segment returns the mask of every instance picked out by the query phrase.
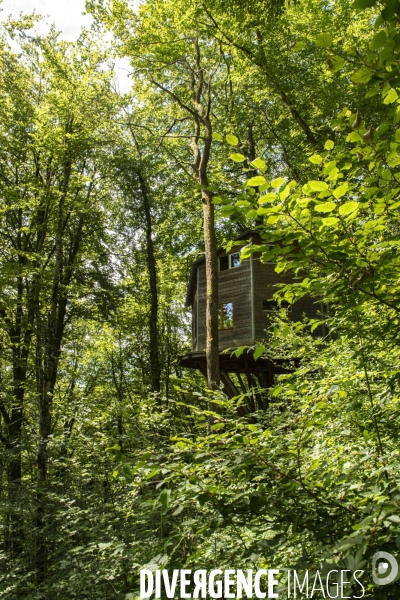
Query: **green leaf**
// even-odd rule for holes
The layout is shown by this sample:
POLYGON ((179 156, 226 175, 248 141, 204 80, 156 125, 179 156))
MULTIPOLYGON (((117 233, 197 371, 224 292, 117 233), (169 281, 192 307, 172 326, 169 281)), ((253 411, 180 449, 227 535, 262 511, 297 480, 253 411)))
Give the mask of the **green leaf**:
POLYGON ((367 66, 363 66, 351 76, 352 81, 355 83, 360 83, 358 84, 366 83, 369 81, 374 73, 374 70, 367 66))
POLYGON ((214 139, 217 141, 218 141, 222 142, 223 140, 223 136, 218 133, 213 132, 212 137, 214 139))
POLYGON ((325 202, 327 203, 320 204, 315 206, 315 211, 320 212, 330 212, 336 208, 336 204, 333 202, 325 202))
POLYGON ((285 181, 282 177, 278 177, 280 178, 274 179, 271 183, 272 187, 275 189, 279 188, 281 186, 285 183, 285 181))
POLYGON ((171 494, 171 490, 167 489, 163 489, 159 496, 159 500, 164 509, 167 509, 170 501, 171 494))
POLYGON ((292 51, 298 51, 303 49, 305 45, 304 42, 300 41, 297 41, 291 48, 292 51))
POLYGON ((254 360, 256 360, 262 355, 265 350, 265 349, 261 344, 259 347, 258 345, 254 352, 253 356, 254 360))
POLYGON ((231 134, 227 134, 226 136, 226 140, 228 144, 234 146, 238 145, 239 141, 237 137, 236 136, 231 134))
POLYGON ((266 183, 266 179, 262 176, 258 175, 251 178, 246 182, 246 185, 252 187, 256 187, 266 183))
POLYGON ((226 216, 230 216, 234 214, 236 210, 234 206, 223 205, 221 209, 221 216, 226 217, 226 216))
POLYGON ((379 138, 381 136, 388 131, 389 127, 388 123, 384 122, 386 123, 381 123, 381 124, 376 130, 376 134, 379 138))
POLYGON ((258 198, 258 203, 261 204, 272 202, 278 199, 278 197, 276 193, 270 192, 270 193, 260 196, 259 200, 258 198))
POLYGON ((376 34, 375 34, 370 43, 370 49, 373 50, 377 50, 384 46, 387 40, 387 36, 385 31, 383 29, 376 34))
POLYGON ((328 59, 328 63, 330 67, 330 70, 335 73, 342 69, 345 64, 346 60, 341 57, 337 55, 333 55, 328 59))
POLYGON ((272 389, 271 394, 273 397, 277 397, 284 389, 282 386, 278 386, 273 388, 272 389))
POLYGON ((230 155, 230 159, 234 161, 235 162, 242 162, 244 161, 246 157, 242 154, 238 153, 234 153, 230 155))
POLYGON ((246 348, 246 346, 240 346, 234 353, 237 358, 239 358, 243 353, 246 348))
POLYGON ((316 40, 316 44, 321 47, 329 48, 332 44, 333 40, 330 34, 328 33, 323 33, 319 34, 316 40))
POLYGON ((346 138, 346 142, 357 142, 362 141, 362 139, 361 135, 357 132, 353 131, 355 132, 351 132, 346 138))
POLYGON ((311 190, 315 192, 319 192, 324 191, 328 189, 328 185, 324 182, 322 181, 310 180, 307 185, 311 188, 311 190))
POLYGON ((351 213, 358 208, 358 203, 354 201, 349 201, 339 207, 339 213, 341 216, 345 216, 351 213))
POLYGON ((386 4, 386 5, 381 14, 384 20, 387 22, 391 21, 395 15, 399 7, 398 0, 390 0, 383 3, 386 4))
POLYGON ((280 198, 283 202, 289 196, 290 192, 290 187, 288 184, 282 191, 279 195, 280 198))
POLYGON ((372 7, 376 4, 377 0, 355 0, 351 6, 352 8, 357 9, 364 9, 372 7))
POLYGON ((348 189, 348 182, 346 182, 344 183, 333 191, 333 194, 336 199, 338 199, 345 195, 348 189))
POLYGON ((150 479, 159 473, 159 468, 153 468, 146 476, 146 480, 150 479))
POLYGON ((331 151, 334 147, 334 142, 331 140, 327 140, 325 143, 324 148, 329 151, 330 149, 331 151))
POLYGON ((335 217, 327 217, 322 219, 323 224, 329 226, 336 226, 339 221, 339 219, 335 217))
POLYGON ((314 164, 321 164, 323 159, 322 158, 320 155, 316 154, 315 154, 310 157, 309 156, 309 161, 314 164))
POLYGON ((385 104, 389 104, 394 102, 398 99, 398 95, 395 89, 393 88, 391 88, 389 92, 386 96, 383 103, 385 104))
POLYGON ((387 518, 387 520, 388 520, 395 523, 400 523, 400 517, 397 515, 392 515, 387 518))
POLYGON ((263 169, 267 166, 266 165, 265 161, 260 158, 257 158, 249 164, 255 168, 259 169, 263 169))
POLYGON ((216 431, 220 429, 224 428, 225 424, 226 423, 220 422, 218 422, 211 426, 211 430, 216 431))

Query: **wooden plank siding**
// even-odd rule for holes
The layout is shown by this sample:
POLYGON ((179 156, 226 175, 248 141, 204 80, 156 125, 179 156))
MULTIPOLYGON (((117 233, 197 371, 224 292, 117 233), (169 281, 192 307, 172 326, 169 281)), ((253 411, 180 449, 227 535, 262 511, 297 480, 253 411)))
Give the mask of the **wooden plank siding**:
MULTIPOLYGON (((233 328, 219 330, 219 349, 233 348, 243 345, 251 345, 266 338, 266 330, 269 325, 269 313, 264 311, 263 306, 264 300, 272 299, 273 294, 277 291, 276 283, 290 283, 293 278, 289 275, 282 275, 275 272, 275 264, 268 263, 264 264, 260 262, 260 255, 254 254, 252 258, 244 260, 239 267, 230 268, 218 273, 218 281, 219 304, 233 303, 233 328), (252 270, 254 296, 252 301, 252 270), (252 318, 252 304, 254 308, 254 317, 252 318), (253 330, 253 319, 254 318, 254 333, 253 330)), ((204 262, 197 267, 196 285, 192 303, 193 319, 193 336, 192 351, 205 352, 206 342, 206 274, 204 262)), ((305 315, 310 318, 316 318, 321 306, 311 298, 307 297, 295 303, 289 313, 291 319, 295 321, 301 321, 305 315)), ((238 253, 245 243, 241 246, 235 246, 228 254, 238 253)), ((258 236, 252 236, 255 244, 260 243, 258 236)), ((218 257, 226 256, 226 252, 220 251, 218 257)))
MULTIPOLYGON (((219 347, 223 349, 247 344, 251 338, 251 298, 250 275, 250 261, 246 260, 238 267, 231 268, 218 273, 218 291, 220 304, 232 302, 233 306, 233 328, 223 330, 219 330, 219 347)), ((206 279, 205 264, 201 264, 198 269, 199 284, 198 287, 199 298, 198 305, 198 344, 196 350, 201 351, 205 349, 206 343, 206 332, 205 328, 206 310, 206 279)), ((234 254, 240 250, 236 248, 228 254, 234 254)), ((226 256, 226 253, 220 253, 219 257, 226 256)))

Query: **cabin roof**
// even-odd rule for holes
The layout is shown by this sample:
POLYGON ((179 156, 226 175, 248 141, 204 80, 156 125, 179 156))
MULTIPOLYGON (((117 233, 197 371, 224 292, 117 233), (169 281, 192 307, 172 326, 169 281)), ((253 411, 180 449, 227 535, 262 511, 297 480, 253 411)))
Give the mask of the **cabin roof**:
MULTIPOLYGON (((185 305, 187 307, 191 306, 193 302, 194 291, 197 277, 197 268, 205 262, 205 256, 198 259, 192 264, 188 285, 186 298, 185 305)), ((234 238, 234 241, 243 240, 249 237, 249 236, 260 235, 259 232, 252 230, 246 230, 238 236, 234 238)), ((225 247, 220 246, 217 250, 217 254, 219 254, 224 251, 225 251, 225 247)))

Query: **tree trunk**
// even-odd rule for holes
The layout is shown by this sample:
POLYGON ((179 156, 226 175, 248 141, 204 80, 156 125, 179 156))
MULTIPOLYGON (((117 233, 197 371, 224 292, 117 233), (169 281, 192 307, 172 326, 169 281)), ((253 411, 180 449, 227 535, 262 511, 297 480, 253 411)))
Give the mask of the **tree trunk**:
POLYGON ((202 196, 204 223, 205 258, 206 270, 206 346, 207 380, 209 389, 216 389, 220 383, 219 355, 218 316, 218 268, 217 245, 215 232, 213 194, 209 190, 208 173, 207 175, 212 139, 212 129, 210 117, 211 111, 211 81, 205 82, 201 61, 199 43, 197 37, 194 42, 196 53, 197 81, 192 80, 192 98, 194 110, 193 117, 195 129, 191 144, 194 157, 192 168, 195 178, 202 187, 202 196), (202 102, 202 94, 205 87, 207 94, 207 108, 205 109, 202 102), (203 129, 203 146, 201 150, 199 144, 201 125, 203 129))
POLYGON ((217 247, 214 224, 214 206, 212 203, 212 195, 204 189, 202 193, 204 224, 205 258, 207 290, 206 291, 206 331, 207 335, 206 344, 207 377, 208 386, 211 390, 220 384, 219 359, 218 318, 218 268, 217 247))
POLYGON ((193 119, 194 130, 191 139, 191 146, 193 153, 192 173, 196 181, 201 185, 204 221, 204 233, 207 289, 206 302, 206 329, 207 339, 206 343, 207 377, 209 389, 216 389, 220 384, 219 361, 218 323, 218 273, 217 250, 214 222, 214 207, 212 203, 213 194, 209 189, 207 172, 209 163, 212 139, 211 112, 211 76, 205 81, 203 67, 202 69, 200 47, 198 39, 194 37, 193 41, 195 50, 195 68, 191 69, 190 75, 191 105, 185 103, 180 97, 167 87, 158 82, 151 75, 151 82, 168 95, 193 119))
POLYGON ((152 220, 148 190, 146 181, 142 170, 140 168, 138 174, 143 204, 145 220, 146 250, 147 269, 148 269, 150 295, 150 313, 149 326, 150 348, 150 360, 151 388, 153 393, 159 394, 160 390, 161 369, 159 355, 158 324, 158 300, 157 277, 157 269, 152 236, 152 220))

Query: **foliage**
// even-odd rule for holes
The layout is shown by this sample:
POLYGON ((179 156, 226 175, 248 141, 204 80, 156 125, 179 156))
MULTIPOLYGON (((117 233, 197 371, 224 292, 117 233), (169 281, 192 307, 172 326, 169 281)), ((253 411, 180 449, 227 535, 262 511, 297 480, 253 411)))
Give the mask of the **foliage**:
POLYGON ((400 548, 399 465, 399 227, 399 42, 397 1, 380 4, 364 0, 302 3, 188 2, 161 0, 143 3, 137 11, 125 0, 87 2, 99 32, 84 32, 74 45, 59 40, 53 30, 43 38, 34 32, 35 17, 7 23, 2 29, 0 68, 0 225, 1 231, 0 376, 0 597, 5 598, 129 599, 138 596, 138 568, 231 568, 362 569, 369 598, 398 598, 398 582, 377 590, 370 579, 370 560, 376 549, 397 553, 400 548), (213 199, 218 241, 225 244, 245 228, 258 228, 264 243, 242 250, 243 261, 256 251, 280 273, 293 273, 293 283, 277 287, 277 300, 291 303, 308 294, 324 304, 320 320, 294 323, 284 308, 277 312, 262 344, 237 350, 286 360, 292 369, 267 389, 248 389, 228 401, 220 390, 208 391, 199 373, 180 373, 175 358, 190 348, 190 324, 182 305, 191 262, 203 253, 201 196, 213 199), (116 95, 101 36, 106 28, 114 34, 113 53, 129 57, 133 72, 132 92, 123 97, 116 95), (206 186, 193 176, 193 155, 209 150, 206 186), (192 128, 204 107, 209 121, 192 128), (239 419, 240 404, 253 411, 239 419))

